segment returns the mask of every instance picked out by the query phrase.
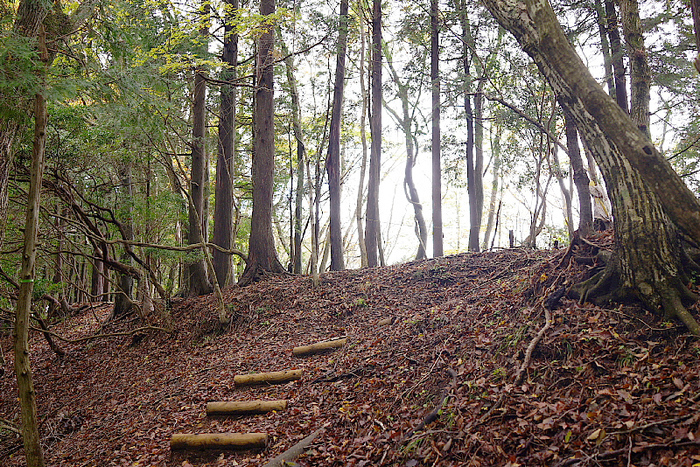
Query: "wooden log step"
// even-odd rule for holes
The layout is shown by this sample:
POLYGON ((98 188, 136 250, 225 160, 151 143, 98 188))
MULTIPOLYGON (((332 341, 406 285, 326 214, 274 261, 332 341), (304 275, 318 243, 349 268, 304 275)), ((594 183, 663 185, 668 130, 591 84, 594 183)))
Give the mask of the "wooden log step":
POLYGON ((312 344, 310 345, 294 347, 293 350, 293 356, 300 357, 317 354, 326 351, 332 350, 343 346, 347 343, 347 338, 342 338, 334 340, 312 344))
POLYGON ((193 450, 197 451, 208 450, 250 450, 263 449, 267 446, 268 436, 266 433, 208 433, 206 434, 173 434, 170 443, 171 451, 182 450, 193 450))
POLYGON ((281 384, 301 379, 302 375, 302 369, 297 369, 295 370, 288 370, 276 372, 239 375, 234 376, 234 382, 236 386, 245 386, 265 384, 281 384))
POLYGON ((273 411, 281 411, 286 409, 288 404, 288 400, 274 400, 270 401, 260 400, 255 400, 251 401, 214 402, 207 403, 206 412, 208 416, 225 415, 231 416, 259 414, 266 413, 273 411))

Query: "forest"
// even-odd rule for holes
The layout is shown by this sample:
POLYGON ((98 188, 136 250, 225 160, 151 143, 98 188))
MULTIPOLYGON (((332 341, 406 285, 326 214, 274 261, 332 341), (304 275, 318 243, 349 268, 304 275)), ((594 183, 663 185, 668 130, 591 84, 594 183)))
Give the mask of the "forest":
POLYGON ((352 0, 115 0, 2 0, 0 8, 0 465, 358 465, 558 465, 700 465, 700 323, 700 0, 352 0))

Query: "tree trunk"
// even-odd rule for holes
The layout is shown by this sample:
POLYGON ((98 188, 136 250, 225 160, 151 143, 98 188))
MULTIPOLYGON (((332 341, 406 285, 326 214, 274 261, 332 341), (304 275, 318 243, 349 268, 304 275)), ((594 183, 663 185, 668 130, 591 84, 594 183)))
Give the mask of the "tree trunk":
MULTIPOLYGON (((14 336, 15 367, 20 403, 22 426, 22 435, 26 458, 27 467, 43 467, 44 459, 39 437, 35 393, 30 365, 28 336, 32 297, 34 287, 36 255, 40 208, 40 194, 43 176, 47 120, 47 108, 44 94, 37 93, 35 97, 34 116, 35 126, 30 178, 30 186, 28 194, 21 269, 19 278, 20 286, 16 309, 14 336)), ((46 49, 46 36, 43 27, 39 35, 39 48, 41 60, 48 65, 48 53, 46 49)))
POLYGON ((373 0, 372 31, 372 51, 371 74, 372 78, 371 89, 372 96, 370 122, 371 144, 370 155, 367 208, 365 240, 369 267, 376 267, 378 263, 379 233, 380 226, 379 219, 379 192, 382 144, 382 46, 382 13, 381 0, 373 0))
POLYGON ((303 261, 302 249, 303 235, 303 201, 304 189, 305 167, 305 152, 299 142, 297 142, 297 184, 295 192, 294 227, 293 258, 293 273, 297 274, 301 274, 303 261))
POLYGON ((345 269, 343 252, 342 229, 340 211, 341 188, 340 179, 341 166, 340 161, 340 138, 342 107, 345 75, 345 65, 348 30, 348 0, 340 0, 339 32, 337 48, 337 57, 333 98, 333 107, 331 119, 327 162, 326 166, 328 177, 330 204, 330 232, 331 254, 331 270, 341 270, 345 269))
POLYGON ((679 318, 694 334, 700 334, 700 326, 683 305, 683 300, 697 299, 683 284, 685 277, 675 230, 677 225, 695 241, 700 239, 699 222, 700 204, 669 164, 622 109, 613 102, 591 75, 566 38, 549 3, 536 0, 519 0, 507 3, 502 0, 485 0, 486 6, 503 26, 511 31, 545 76, 559 97, 561 105, 570 111, 587 145, 596 159, 610 191, 616 230, 616 261, 611 261, 606 271, 578 290, 584 297, 611 298, 633 294, 653 309, 663 308, 667 314, 679 318), (613 293, 599 296, 613 285, 613 293))
POLYGON ((694 63, 696 69, 700 74, 700 0, 691 0, 691 7, 694 25, 696 44, 697 50, 698 48, 698 53, 694 63))
POLYGON ((626 75, 623 58, 624 58, 624 53, 619 33, 618 20, 614 0, 604 0, 606 13, 606 23, 608 35, 610 41, 612 62, 615 87, 615 94, 617 103, 625 112, 629 112, 627 93, 626 75))
POLYGON ((469 250, 473 252, 479 252, 479 242, 483 211, 483 91, 484 80, 479 80, 477 88, 477 92, 474 99, 473 127, 474 135, 473 160, 471 164, 468 163, 468 188, 470 203, 470 223, 469 250), (471 178, 469 174, 470 165, 471 167, 471 178))
MULTIPOLYGON (((230 249, 233 241, 233 215, 234 203, 233 194, 236 144, 236 136, 235 132, 237 97, 235 86, 222 84, 218 134, 219 138, 216 177, 213 243, 225 249, 230 249)), ((222 56, 222 61, 227 67, 223 69, 220 79, 224 82, 235 79, 236 75, 238 48, 238 36, 235 32, 235 17, 239 7, 239 0, 226 0, 225 5, 224 42, 222 56)), ((232 271, 232 260, 231 255, 214 249, 212 259, 217 280, 220 286, 224 287, 233 282, 232 271)))
POLYGON ((629 58, 630 66, 631 99, 630 112, 632 119, 646 136, 650 138, 650 95, 651 73, 646 52, 639 13, 638 0, 619 0, 621 9, 621 15, 623 30, 629 58))
MULTIPOLYGON (((267 272, 282 273, 286 271, 277 258, 272 227, 272 207, 274 183, 274 154, 275 150, 274 131, 274 82, 273 78, 274 56, 274 24, 266 24, 258 40, 256 67, 256 80, 253 131, 253 164, 252 168, 253 190, 253 206, 249 244, 249 258, 245 269, 239 281, 239 285, 243 286, 251 283, 267 272)), ((275 13, 275 0, 262 0, 260 4, 260 14, 266 18, 275 13)))
MULTIPOLYGON (((387 110, 392 114, 403 131, 407 156, 404 174, 404 192, 407 200, 414 207, 415 231, 419 244, 415 260, 427 259, 427 252, 426 248, 428 235, 420 199, 413 177, 413 169, 415 165, 419 146, 416 142, 412 127, 415 120, 415 111, 418 107, 409 102, 409 87, 406 83, 402 83, 393 63, 393 59, 387 50, 385 53, 389 70, 398 89, 397 93, 401 102, 402 112, 401 117, 388 106, 387 110)), ((416 101, 420 100, 421 92, 414 92, 416 101)))
POLYGON ((492 243, 491 238, 492 233, 495 240, 496 233, 494 227, 496 220, 497 202, 499 187, 501 165, 500 142, 500 127, 497 126, 491 141, 491 147, 493 164, 491 188, 489 206, 487 217, 486 230, 482 246, 482 250, 487 250, 492 243))
POLYGON ((605 76, 604 78, 607 85, 609 94, 614 97, 616 96, 615 89, 615 85, 613 73, 611 49, 607 31, 607 27, 606 18, 601 0, 594 0, 594 6, 599 34, 601 41, 601 49, 603 57, 605 76))
POLYGON ((573 239, 574 235, 572 199, 572 193, 570 187, 567 187, 566 182, 568 178, 564 176, 564 172, 559 159, 558 152, 559 148, 556 142, 550 142, 548 151, 552 157, 553 167, 550 167, 550 171, 553 172, 557 180, 564 202, 564 213, 567 230, 569 235, 569 239, 573 239))
POLYGON ((306 158, 306 146, 302 129, 301 120, 301 109, 296 77, 296 68, 294 62, 294 56, 290 53, 280 36, 280 45, 284 56, 285 68, 291 101, 292 119, 292 125, 294 136, 296 143, 297 177, 294 238, 293 257, 293 273, 300 274, 302 270, 302 250, 303 230, 302 226, 303 220, 303 201, 305 169, 304 165, 308 162, 306 158))
POLYGON ((565 129, 567 140, 567 146, 570 162, 573 172, 573 179, 576 186, 579 199, 579 221, 578 232, 581 237, 586 237, 590 232, 593 223, 593 219, 590 190, 589 185, 590 181, 583 164, 579 148, 578 133, 575 122, 570 113, 564 109, 565 125, 565 129))
MULTIPOLYGON (((192 148, 191 154, 192 164, 191 172, 190 195, 192 202, 189 208, 188 244, 197 244, 202 239, 206 240, 205 194, 209 183, 207 157, 205 145, 206 125, 206 79, 203 67, 199 67, 195 71, 194 80, 193 109, 192 148)), ((213 291, 204 259, 198 258, 187 266, 188 281, 188 296, 194 296, 208 294, 213 291)), ((208 26, 205 24, 200 31, 200 35, 204 43, 208 43, 208 26)), ((209 4, 205 0, 202 4, 202 15, 206 16, 209 11, 209 4)))
POLYGON ((433 232, 433 256, 438 257, 444 255, 443 242, 442 203, 441 170, 441 155, 440 146, 441 142, 440 127, 440 87, 439 64, 439 35, 438 0, 431 0, 431 8, 430 12, 431 22, 431 87, 432 95, 431 132, 432 174, 432 210, 433 232))
MULTIPOLYGON (((133 277, 129 274, 123 272, 119 274, 118 285, 118 290, 116 290, 112 318, 117 319, 129 314, 132 310, 132 299, 133 277)), ((124 199, 120 200, 127 205, 126 211, 128 218, 122 223, 123 229, 122 234, 125 240, 129 241, 133 240, 133 222, 132 217, 133 187, 130 162, 119 169, 124 199)), ((126 250, 126 246, 124 246, 124 250, 121 256, 120 261, 124 264, 131 265, 131 257, 126 250)))
POLYGON ((360 253, 361 267, 367 267, 368 263, 366 243, 362 220, 362 210, 364 199, 364 182, 367 168, 368 150, 366 130, 366 120, 369 106, 368 104, 369 96, 367 91, 365 78, 366 38, 365 23, 360 20, 360 29, 361 43, 359 75, 360 79, 360 92, 362 99, 362 106, 360 118, 360 133, 362 148, 362 156, 355 213, 355 217, 358 235, 358 242, 360 253))

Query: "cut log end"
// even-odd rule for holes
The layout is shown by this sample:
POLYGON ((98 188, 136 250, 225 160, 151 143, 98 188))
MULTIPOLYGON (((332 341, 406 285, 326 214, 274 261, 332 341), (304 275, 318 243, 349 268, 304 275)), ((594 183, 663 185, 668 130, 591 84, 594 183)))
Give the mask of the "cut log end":
POLYGON ((274 400, 272 401, 258 400, 252 401, 215 402, 207 402, 206 411, 208 416, 238 416, 260 414, 276 411, 281 411, 286 409, 288 405, 288 400, 274 400))
POLYGON ((267 446, 268 436, 266 433, 209 433, 205 434, 172 434, 170 445, 172 451, 180 451, 185 450, 196 451, 219 450, 256 450, 263 449, 267 446))
POLYGON ((302 369, 297 369, 295 370, 290 370, 266 373, 259 373, 240 375, 236 375, 234 378, 234 382, 236 386, 245 386, 267 384, 283 384, 292 381, 301 379, 302 375, 302 369))
POLYGON ((347 342, 347 338, 342 338, 329 341, 312 344, 310 345, 294 347, 292 352, 295 357, 300 357, 312 355, 333 350, 344 346, 347 342))

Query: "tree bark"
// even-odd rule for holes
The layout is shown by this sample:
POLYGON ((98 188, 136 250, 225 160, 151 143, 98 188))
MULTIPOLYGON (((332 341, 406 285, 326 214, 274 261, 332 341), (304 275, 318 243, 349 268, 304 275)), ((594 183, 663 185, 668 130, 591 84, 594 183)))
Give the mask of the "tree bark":
POLYGON ((623 29, 630 65, 630 74, 631 96, 630 115, 641 131, 649 138, 650 134, 650 114, 649 110, 650 98, 651 72, 644 43, 639 8, 637 0, 619 0, 621 9, 621 16, 623 29))
POLYGON ((368 267, 378 267, 379 231, 380 227, 379 216, 379 193, 382 147, 382 33, 382 13, 381 0, 373 0, 372 33, 371 74, 372 78, 371 89, 372 99, 371 104, 370 127, 371 139, 369 173, 366 223, 365 240, 367 252, 368 267))
MULTIPOLYGON (((249 244, 249 258, 245 269, 239 281, 239 285, 243 286, 251 283, 267 272, 282 273, 286 271, 277 258, 272 227, 272 207, 274 183, 274 154, 275 150, 274 115, 274 81, 273 77, 274 57, 274 24, 264 24, 262 33, 258 39, 256 66, 256 80, 254 114, 253 161, 252 171, 253 181, 253 206, 249 244)), ((265 17, 275 14, 275 0, 262 0, 260 4, 260 14, 265 17)))
MULTIPOLYGON (((30 176, 30 184, 27 205, 21 268, 19 277, 20 287, 16 308, 14 336, 15 368, 19 394, 22 424, 22 435, 26 458, 27 467, 44 467, 44 461, 38 429, 36 398, 32 377, 29 354, 28 333, 35 273, 36 255, 40 208, 40 195, 43 175, 47 124, 47 107, 44 95, 40 92, 35 95, 34 116, 34 140, 30 176)), ((48 53, 46 49, 46 35, 42 26, 39 36, 39 49, 41 60, 48 67, 48 53)))
POLYGON ((337 55, 333 101, 333 107, 330 126, 328 153, 326 168, 328 175, 330 206, 330 232, 331 254, 331 270, 337 271, 345 269, 343 252, 342 229, 340 211, 341 190, 340 177, 341 166, 340 161, 340 135, 345 73, 345 65, 348 30, 348 0, 341 0, 339 19, 339 32, 337 48, 337 55))
POLYGON ((431 0, 430 16, 431 20, 431 84, 432 98, 431 131, 432 175, 432 210, 433 232, 433 257, 438 257, 444 255, 443 240, 442 203, 441 168, 441 160, 440 109, 440 87, 439 64, 439 35, 438 0, 431 0))
POLYGON ((568 108, 589 148, 598 162, 610 192, 616 229, 617 275, 614 260, 599 282, 583 291, 584 299, 591 290, 600 291, 605 282, 616 281, 617 296, 634 295, 653 309, 662 308, 667 314, 677 317, 695 334, 700 334, 700 326, 682 304, 682 300, 693 300, 697 298, 686 289, 683 283, 686 277, 682 268, 675 229, 680 226, 696 243, 700 238, 698 219, 700 204, 670 165, 626 114, 604 91, 591 75, 566 38, 549 3, 541 0, 519 0, 507 3, 502 0, 485 0, 486 6, 501 24, 512 33, 535 62, 557 94, 563 107, 568 108))
MULTIPOLYGON (((222 84, 218 133, 219 140, 216 173, 213 243, 227 250, 231 249, 234 233, 233 211, 234 207, 234 197, 233 193, 236 145, 236 118, 237 94, 235 86, 228 84, 222 84)), ((239 7, 239 0, 226 0, 225 5, 224 36, 223 43, 222 61, 225 65, 220 77, 221 81, 225 82, 235 79, 238 56, 238 35, 235 31, 234 20, 239 7)), ((216 249, 212 253, 212 259, 218 284, 223 287, 232 283, 232 261, 231 256, 216 249)))

